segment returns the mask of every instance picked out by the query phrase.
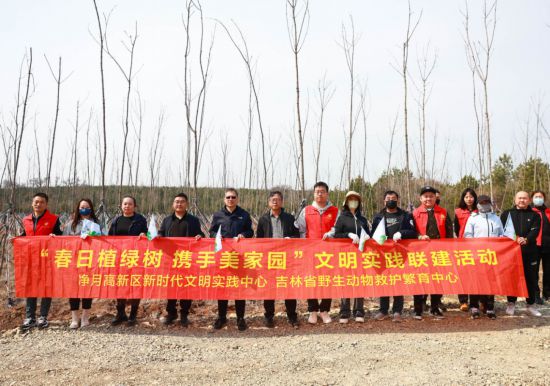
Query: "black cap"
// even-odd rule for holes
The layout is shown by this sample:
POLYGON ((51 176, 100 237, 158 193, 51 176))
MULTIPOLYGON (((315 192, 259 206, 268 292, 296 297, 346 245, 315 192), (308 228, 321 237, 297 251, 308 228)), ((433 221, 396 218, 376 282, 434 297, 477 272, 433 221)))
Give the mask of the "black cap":
POLYGON ((430 192, 436 194, 438 191, 434 187, 430 186, 424 186, 420 191, 420 195, 422 195, 427 192, 430 192))
POLYGON ((486 202, 491 203, 491 198, 487 195, 480 195, 478 198, 478 203, 486 202))

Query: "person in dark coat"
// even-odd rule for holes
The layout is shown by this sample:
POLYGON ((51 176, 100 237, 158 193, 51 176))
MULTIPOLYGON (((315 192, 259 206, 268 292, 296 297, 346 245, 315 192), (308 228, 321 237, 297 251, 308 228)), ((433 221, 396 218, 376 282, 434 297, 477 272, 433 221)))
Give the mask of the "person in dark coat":
MULTIPOLYGON (((205 236, 201 229, 200 223, 198 218, 188 213, 188 196, 184 193, 179 193, 174 198, 172 206, 174 210, 172 214, 164 218, 158 233, 162 237, 195 237, 197 240, 205 236)), ((189 324, 188 316, 193 301, 188 299, 180 299, 180 325, 187 328, 189 324)), ((163 320, 164 325, 171 325, 177 318, 177 299, 169 299, 166 307, 167 315, 163 320)))
MULTIPOLYGON (((234 238, 238 239, 245 238, 250 238, 254 236, 252 225, 251 218, 248 212, 238 206, 239 200, 237 189, 232 188, 225 189, 224 206, 220 211, 214 213, 210 229, 209 230, 210 237, 215 237, 220 228, 222 238, 234 238)), ((227 323, 227 312, 228 300, 218 300, 218 318, 213 325, 214 329, 222 329, 227 323)), ((235 305, 237 317, 237 326, 239 331, 243 331, 247 329, 247 325, 245 319, 245 310, 246 304, 245 300, 235 300, 235 305)))
MULTIPOLYGON (((108 234, 110 236, 140 236, 145 237, 147 232, 147 222, 144 216, 136 212, 137 203, 134 197, 130 196, 124 196, 121 203, 122 215, 115 218, 111 224, 108 234)), ((115 326, 127 321, 127 326, 132 326, 136 324, 137 320, 137 315, 140 303, 140 299, 117 299, 117 303, 116 307, 117 313, 114 319, 111 321, 111 325, 115 326), (128 302, 131 306, 130 314, 128 318, 125 309, 128 302)))
MULTIPOLYGON (((417 237, 417 233, 414 226, 414 221, 412 215, 399 207, 399 194, 393 190, 389 190, 384 193, 384 201, 385 207, 378 213, 374 216, 372 224, 373 233, 384 218, 385 230, 385 235, 390 239, 397 241, 404 239, 413 239, 417 237)), ((393 296, 392 319, 395 322, 401 322, 404 302, 404 296, 393 296)), ((375 316, 375 320, 383 320, 388 317, 389 311, 390 297, 380 297, 380 307, 379 311, 375 316)))
MULTIPOLYGON (((518 191, 515 196, 515 206, 509 210, 505 210, 501 215, 501 220, 505 227, 505 235, 509 232, 508 228, 510 225, 507 221, 510 217, 516 236, 516 241, 521 247, 522 258, 525 278, 528 294, 526 312, 530 315, 540 317, 541 315, 535 305, 535 300, 538 283, 538 276, 535 270, 537 266, 537 238, 539 234, 541 219, 540 215, 529 206, 530 202, 529 194, 524 191, 518 191)), ((518 298, 509 296, 506 310, 506 314, 512 316, 515 314, 515 304, 518 298)))
POLYGON ((531 193, 532 204, 532 209, 540 215, 541 219, 541 226, 537 240, 537 247, 538 251, 537 258, 537 266, 535 270, 538 274, 542 261, 543 276, 542 283, 542 297, 540 293, 540 289, 537 284, 537 289, 535 302, 542 305, 546 301, 550 301, 550 209, 545 204, 545 192, 538 190, 531 193))
MULTIPOLYGON (((256 235, 257 238, 300 238, 299 230, 295 226, 295 219, 293 215, 284 211, 283 204, 283 194, 279 191, 272 191, 269 195, 268 203, 270 210, 259 219, 256 235)), ((296 309, 297 305, 296 299, 286 299, 285 304, 288 320, 288 322, 296 329, 299 325, 296 309)), ((265 319, 265 323, 268 328, 272 328, 275 326, 274 322, 275 300, 264 300, 265 319)))
MULTIPOLYGON (((349 238, 355 244, 359 244, 362 229, 369 236, 370 232, 367 220, 361 213, 361 198, 360 194, 354 191, 349 191, 346 195, 342 210, 337 219, 334 228, 334 238, 349 238)), ((351 302, 350 298, 342 298, 340 304, 340 315, 339 322, 343 324, 347 324, 351 316, 351 302)), ((365 315, 364 304, 364 298, 354 298, 353 315, 356 322, 363 323, 365 315)))

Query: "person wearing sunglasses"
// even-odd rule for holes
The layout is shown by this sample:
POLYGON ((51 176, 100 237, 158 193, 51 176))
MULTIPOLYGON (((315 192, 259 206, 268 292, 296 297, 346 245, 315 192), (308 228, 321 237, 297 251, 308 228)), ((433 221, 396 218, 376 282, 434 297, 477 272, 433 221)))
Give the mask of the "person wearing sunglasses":
MULTIPOLYGON (((218 212, 214 213, 209 231, 210 237, 215 237, 220 228, 222 238, 236 238, 237 240, 243 238, 250 238, 254 236, 252 225, 251 218, 248 212, 239 206, 239 199, 237 190, 233 188, 229 188, 225 190, 224 205, 218 212)), ((227 314, 228 300, 218 300, 218 318, 213 325, 214 329, 218 330, 224 327, 227 323, 227 314)), ((235 300, 235 305, 237 317, 237 326, 239 331, 243 331, 247 329, 247 325, 244 318, 245 314, 245 300, 235 300)))

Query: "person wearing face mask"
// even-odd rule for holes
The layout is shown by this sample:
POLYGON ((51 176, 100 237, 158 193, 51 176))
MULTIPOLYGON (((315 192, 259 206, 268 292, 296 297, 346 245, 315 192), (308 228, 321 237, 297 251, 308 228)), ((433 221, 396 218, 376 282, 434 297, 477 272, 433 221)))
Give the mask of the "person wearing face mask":
MULTIPOLYGON (((136 212, 137 204, 135 198, 131 196, 123 196, 121 204, 122 215, 115 218, 111 224, 108 234, 110 236, 136 236, 145 237, 147 232, 147 222, 144 216, 136 212)), ((137 322, 137 315, 141 299, 117 299, 117 303, 116 307, 117 313, 111 324, 113 327, 127 321, 127 326, 134 326, 137 322), (130 303, 131 307, 129 318, 126 314, 125 308, 127 303, 130 303)))
MULTIPOLYGON (((504 228, 500 219, 494 212, 490 197, 486 195, 479 195, 477 206, 477 212, 471 213, 463 229, 463 238, 500 237, 504 235, 504 228)), ((472 319, 478 319, 480 316, 479 306, 481 301, 485 305, 487 317, 491 319, 496 319, 496 314, 494 308, 494 295, 470 295, 469 307, 472 319)))
POLYGON ((538 190, 531 193, 532 203, 532 209, 540 215, 541 219, 541 228, 537 240, 537 248, 538 252, 537 257, 537 268, 536 266, 537 279, 541 261, 542 261, 543 274, 542 287, 542 297, 540 294, 540 289, 537 282, 537 291, 535 295, 535 302, 538 304, 544 304, 544 301, 550 301, 550 209, 545 206, 545 192, 538 190))
MULTIPOLYGON (((455 210, 454 227, 454 232, 458 238, 464 238, 464 231, 466 223, 472 213, 477 212, 477 193, 471 188, 467 188, 462 192, 458 206, 455 210)), ((466 313, 469 309, 468 295, 464 294, 460 294, 458 297, 460 305, 460 310, 466 313)))
MULTIPOLYGON (((360 194, 354 191, 349 191, 346 195, 342 210, 336 221, 334 228, 334 238, 349 238, 353 244, 358 244, 360 239, 362 228, 368 236, 370 233, 368 222, 361 212, 361 198, 360 194)), ((343 324, 348 323, 351 313, 351 299, 342 297, 340 305, 340 317, 339 322, 343 324)), ((356 322, 363 323, 365 315, 364 304, 364 298, 354 298, 353 315, 356 322)))
MULTIPOLYGON (((424 186, 420 192, 420 197, 421 205, 413 211, 413 216, 416 230, 418 234, 418 239, 423 240, 453 238, 453 229, 452 222, 445 209, 436 204, 436 189, 430 186, 424 186)), ((440 308, 440 304, 442 295, 438 294, 431 294, 430 313, 434 318, 444 318, 440 308)), ((426 295, 414 295, 414 319, 418 320, 422 320, 422 314, 426 295)))
MULTIPOLYGON (((535 308, 535 297, 538 279, 535 269, 537 265, 536 261, 537 251, 537 238, 539 234, 541 219, 538 213, 529 206, 530 202, 530 198, 528 193, 524 191, 520 191, 516 193, 514 200, 515 206, 509 210, 505 210, 501 215, 501 220, 504 225, 510 216, 516 236, 516 241, 521 247, 521 251, 523 263, 524 273, 528 294, 526 311, 530 315, 540 317, 541 313, 535 308)), ((509 296, 506 311, 506 315, 513 316, 515 313, 515 304, 518 298, 509 296)))
MULTIPOLYGON (((65 224, 63 231, 63 235, 68 236, 80 236, 84 220, 88 220, 99 224, 99 220, 96 217, 92 201, 87 198, 83 198, 78 201, 70 221, 65 224)), ((77 329, 80 321, 80 327, 85 327, 89 325, 89 310, 91 309, 92 299, 90 298, 70 298, 69 301, 72 319, 70 325, 70 329, 77 329), (82 303, 82 314, 80 320, 78 313, 80 306, 82 303)))
MULTIPOLYGON (((417 237, 417 233, 414 227, 414 221, 411 214, 398 207, 399 197, 398 193, 392 190, 389 190, 384 193, 384 201, 385 207, 378 213, 374 217, 372 224, 373 232, 384 218, 385 225, 385 233, 387 237, 392 239, 397 242, 402 239, 413 239, 417 237)), ((404 296, 393 296, 392 319, 395 322, 401 322, 402 319, 401 315, 403 310, 404 296)), ((380 307, 379 311, 374 318, 379 321, 386 319, 388 317, 390 301, 390 297, 380 297, 380 307)))

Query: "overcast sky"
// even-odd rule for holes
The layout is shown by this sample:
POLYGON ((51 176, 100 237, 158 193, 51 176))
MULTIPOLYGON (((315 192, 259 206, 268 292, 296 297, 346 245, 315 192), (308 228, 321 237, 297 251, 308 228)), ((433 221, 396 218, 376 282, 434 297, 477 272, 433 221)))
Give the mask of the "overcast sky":
MULTIPOLYGON (((362 128, 358 128, 353 151, 354 175, 360 174, 363 157, 367 159, 366 179, 374 182, 387 166, 391 124, 398 113, 392 166, 404 167, 403 112, 403 81, 391 65, 400 65, 402 44, 405 35, 408 9, 406 1, 316 1, 311 2, 309 29, 300 57, 303 116, 309 110, 306 138, 306 185, 313 185, 313 144, 317 128, 319 108, 315 93, 318 82, 324 75, 336 91, 326 110, 320 177, 333 185, 338 184, 342 173, 345 142, 343 133, 349 112, 349 79, 343 50, 340 46, 342 25, 353 18, 356 32, 360 37, 356 50, 356 79, 367 84, 367 148, 363 149, 362 128)), ((81 106, 79 150, 79 174, 84 175, 87 120, 92 110, 90 147, 95 154, 97 125, 100 117, 99 49, 91 34, 98 34, 92 1, 18 1, 4 3, 0 15, 0 53, 0 110, 2 125, 11 125, 20 66, 26 49, 33 47, 35 90, 29 105, 29 119, 23 147, 21 180, 36 176, 33 130, 36 126, 41 146, 46 147, 48 134, 54 120, 56 87, 45 58, 55 67, 59 56, 63 59, 63 74, 71 76, 62 84, 58 141, 54 158, 55 175, 63 179, 68 175, 77 100, 81 106)), ((134 80, 145 107, 145 143, 141 155, 140 183, 148 184, 149 146, 160 111, 165 113, 161 184, 180 184, 185 147, 185 115, 183 92, 183 61, 185 34, 181 20, 184 9, 184 1, 98 1, 101 11, 111 13, 108 33, 111 49, 125 67, 128 57, 120 41, 138 24, 135 64, 139 71, 134 80)), ((430 79, 433 89, 427 106, 428 146, 432 150, 435 142, 436 177, 453 181, 461 174, 475 172, 476 145, 471 73, 467 65, 463 39, 463 1, 412 1, 413 18, 423 14, 410 46, 409 70, 412 82, 419 79, 417 61, 429 44, 430 54, 437 53, 437 62, 430 79)), ((531 106, 533 100, 541 100, 546 127, 550 92, 550 2, 534 1, 502 1, 498 3, 496 33, 489 80, 489 108, 492 125, 494 158, 505 152, 513 155, 516 162, 523 158, 523 137, 528 131, 533 139, 536 128, 531 106)), ((207 40, 216 26, 215 18, 227 24, 234 20, 243 32, 254 60, 263 124, 276 151, 275 183, 293 184, 295 171, 290 138, 294 124, 295 90, 293 60, 288 38, 284 1, 224 1, 204 0, 203 5, 207 40)), ((220 155, 222 139, 227 134, 229 184, 242 187, 247 134, 248 82, 244 64, 219 25, 215 35, 205 121, 212 134, 207 143, 200 176, 200 185, 220 185, 223 161, 220 155)), ((109 140, 109 181, 115 182, 115 164, 119 164, 125 91, 124 79, 111 60, 105 58, 109 140)), ((411 81, 409 102, 412 170, 417 174, 419 136, 417 91, 411 81)), ((473 37, 482 38, 481 0, 469 3, 473 37)), ((253 138, 254 159, 259 167, 259 131, 255 124, 253 138)), ((193 68, 193 85, 198 86, 198 68, 193 68)), ((196 54, 198 37, 192 37, 192 55, 196 54)), ((131 99, 135 112, 135 93, 131 99)))

